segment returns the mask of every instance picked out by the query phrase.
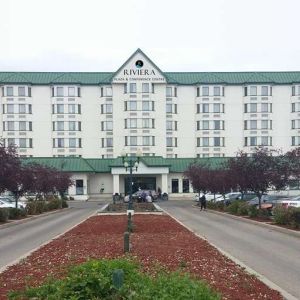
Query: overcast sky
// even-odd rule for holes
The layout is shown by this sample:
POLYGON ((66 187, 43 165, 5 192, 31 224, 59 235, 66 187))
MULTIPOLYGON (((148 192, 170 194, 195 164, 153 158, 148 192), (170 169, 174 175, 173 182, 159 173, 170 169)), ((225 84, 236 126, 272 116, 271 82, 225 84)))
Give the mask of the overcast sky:
POLYGON ((294 0, 25 0, 0 0, 1 15, 0 20, 0 71, 116 71, 137 48, 141 48, 163 71, 283 71, 295 70, 300 71, 300 0, 294 0))

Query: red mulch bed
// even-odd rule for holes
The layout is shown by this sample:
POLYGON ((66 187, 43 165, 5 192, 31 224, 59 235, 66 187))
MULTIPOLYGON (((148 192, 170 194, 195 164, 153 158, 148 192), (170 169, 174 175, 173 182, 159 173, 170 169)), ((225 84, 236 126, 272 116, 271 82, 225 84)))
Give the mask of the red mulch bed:
MULTIPOLYGON (((207 242, 199 238, 168 216, 162 215, 137 215, 133 217, 135 227, 134 232, 131 236, 132 249, 131 254, 139 259, 147 270, 157 261, 172 270, 185 266, 184 270, 192 273, 208 282, 211 286, 222 294, 222 299, 250 300, 257 299, 271 300, 284 299, 277 291, 272 290, 254 276, 249 275, 240 267, 224 256, 207 242)), ((113 258, 123 256, 123 234, 127 224, 127 217, 123 215, 113 216, 101 215, 90 218, 65 234, 39 249, 18 264, 10 267, 0 275, 0 299, 6 299, 6 295, 9 290, 23 289, 27 284, 36 285, 42 283, 48 275, 59 277, 64 275, 69 265, 83 262, 90 258, 113 258)))

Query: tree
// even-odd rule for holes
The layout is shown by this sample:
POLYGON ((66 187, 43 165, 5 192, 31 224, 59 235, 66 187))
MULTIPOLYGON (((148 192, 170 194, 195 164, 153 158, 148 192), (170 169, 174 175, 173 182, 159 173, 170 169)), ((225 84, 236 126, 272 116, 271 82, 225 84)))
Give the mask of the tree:
MULTIPOLYGON (((243 192, 250 191, 254 192, 257 196, 259 200, 259 209, 261 209, 261 201, 262 195, 266 193, 271 188, 279 189, 285 186, 289 177, 289 169, 287 166, 287 161, 283 155, 273 156, 265 147, 256 148, 251 157, 249 158, 246 153, 242 151, 239 152, 235 158, 230 159, 229 164, 230 171, 237 185, 243 192)), ((277 155, 280 152, 276 151, 277 155)))

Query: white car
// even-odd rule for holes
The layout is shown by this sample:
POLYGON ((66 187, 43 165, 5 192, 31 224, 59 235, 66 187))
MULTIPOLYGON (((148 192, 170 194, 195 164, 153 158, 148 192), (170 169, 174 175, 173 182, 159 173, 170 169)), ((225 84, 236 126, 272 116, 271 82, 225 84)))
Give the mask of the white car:
MULTIPOLYGON (((209 201, 216 199, 214 200, 219 201, 221 200, 217 200, 217 198, 222 197, 224 197, 220 194, 215 194, 207 193, 206 195, 205 193, 206 200, 209 201)), ((198 193, 197 195, 196 193, 194 200, 198 202, 199 202, 199 197, 200 199, 203 195, 203 193, 200 193, 200 198, 198 193)))
MULTIPOLYGON (((15 202, 15 200, 13 200, 9 197, 0 197, 0 207, 5 207, 10 208, 8 207, 14 208, 16 207, 15 202)), ((21 201, 18 201, 18 208, 23 209, 25 209, 26 205, 26 203, 21 201)))
POLYGON ((296 208, 300 207, 300 196, 299 196, 292 198, 279 201, 279 202, 282 206, 291 207, 296 207, 296 208))

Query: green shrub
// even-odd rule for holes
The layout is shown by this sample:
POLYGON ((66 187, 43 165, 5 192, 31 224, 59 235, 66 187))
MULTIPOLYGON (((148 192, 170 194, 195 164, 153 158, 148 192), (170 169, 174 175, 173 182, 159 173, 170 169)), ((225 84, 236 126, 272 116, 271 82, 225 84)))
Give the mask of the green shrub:
POLYGON ((9 212, 7 208, 0 208, 0 222, 7 222, 9 217, 9 212))
POLYGON ((55 198, 47 202, 47 206, 48 210, 52 210, 59 209, 61 205, 61 200, 55 198))
POLYGON ((26 210, 29 215, 41 214, 42 213, 48 210, 47 203, 43 200, 36 200, 32 201, 29 201, 26 206, 26 210))
POLYGON ((139 266, 136 263, 126 259, 91 261, 72 268, 66 278, 61 280, 54 280, 50 281, 46 284, 36 288, 27 288, 27 291, 10 293, 9 299, 21 299, 25 298, 44 299, 102 299, 106 300, 121 299, 139 300, 162 299, 205 299, 210 300, 217 299, 221 299, 220 295, 213 291, 204 283, 191 277, 191 276, 185 273, 164 271, 163 268, 157 268, 156 276, 152 276, 146 273, 142 273, 139 266), (112 279, 114 270, 122 270, 124 275, 123 285, 116 284, 115 286, 112 279))
POLYGON ((68 199, 62 199, 62 208, 68 208, 69 206, 66 200, 68 199))
POLYGON ((300 208, 292 208, 291 210, 290 221, 290 225, 295 228, 299 228, 300 226, 300 208))
POLYGON ((258 210, 256 206, 254 205, 250 205, 248 209, 248 215, 250 218, 254 218, 258 216, 258 210))
POLYGON ((234 200, 233 202, 226 207, 225 211, 226 211, 232 214, 238 214, 239 207, 243 204, 245 203, 242 201, 234 200))
POLYGON ((278 206, 273 209, 273 211, 274 219, 275 223, 281 225, 285 225, 289 224, 290 214, 290 210, 287 208, 282 206, 278 206))
POLYGON ((19 219, 23 217, 26 217, 27 215, 27 211, 25 209, 15 208, 9 208, 9 219, 19 219))
POLYGON ((248 215, 249 205, 245 202, 241 202, 238 207, 237 212, 238 215, 242 215, 243 216, 248 215))

